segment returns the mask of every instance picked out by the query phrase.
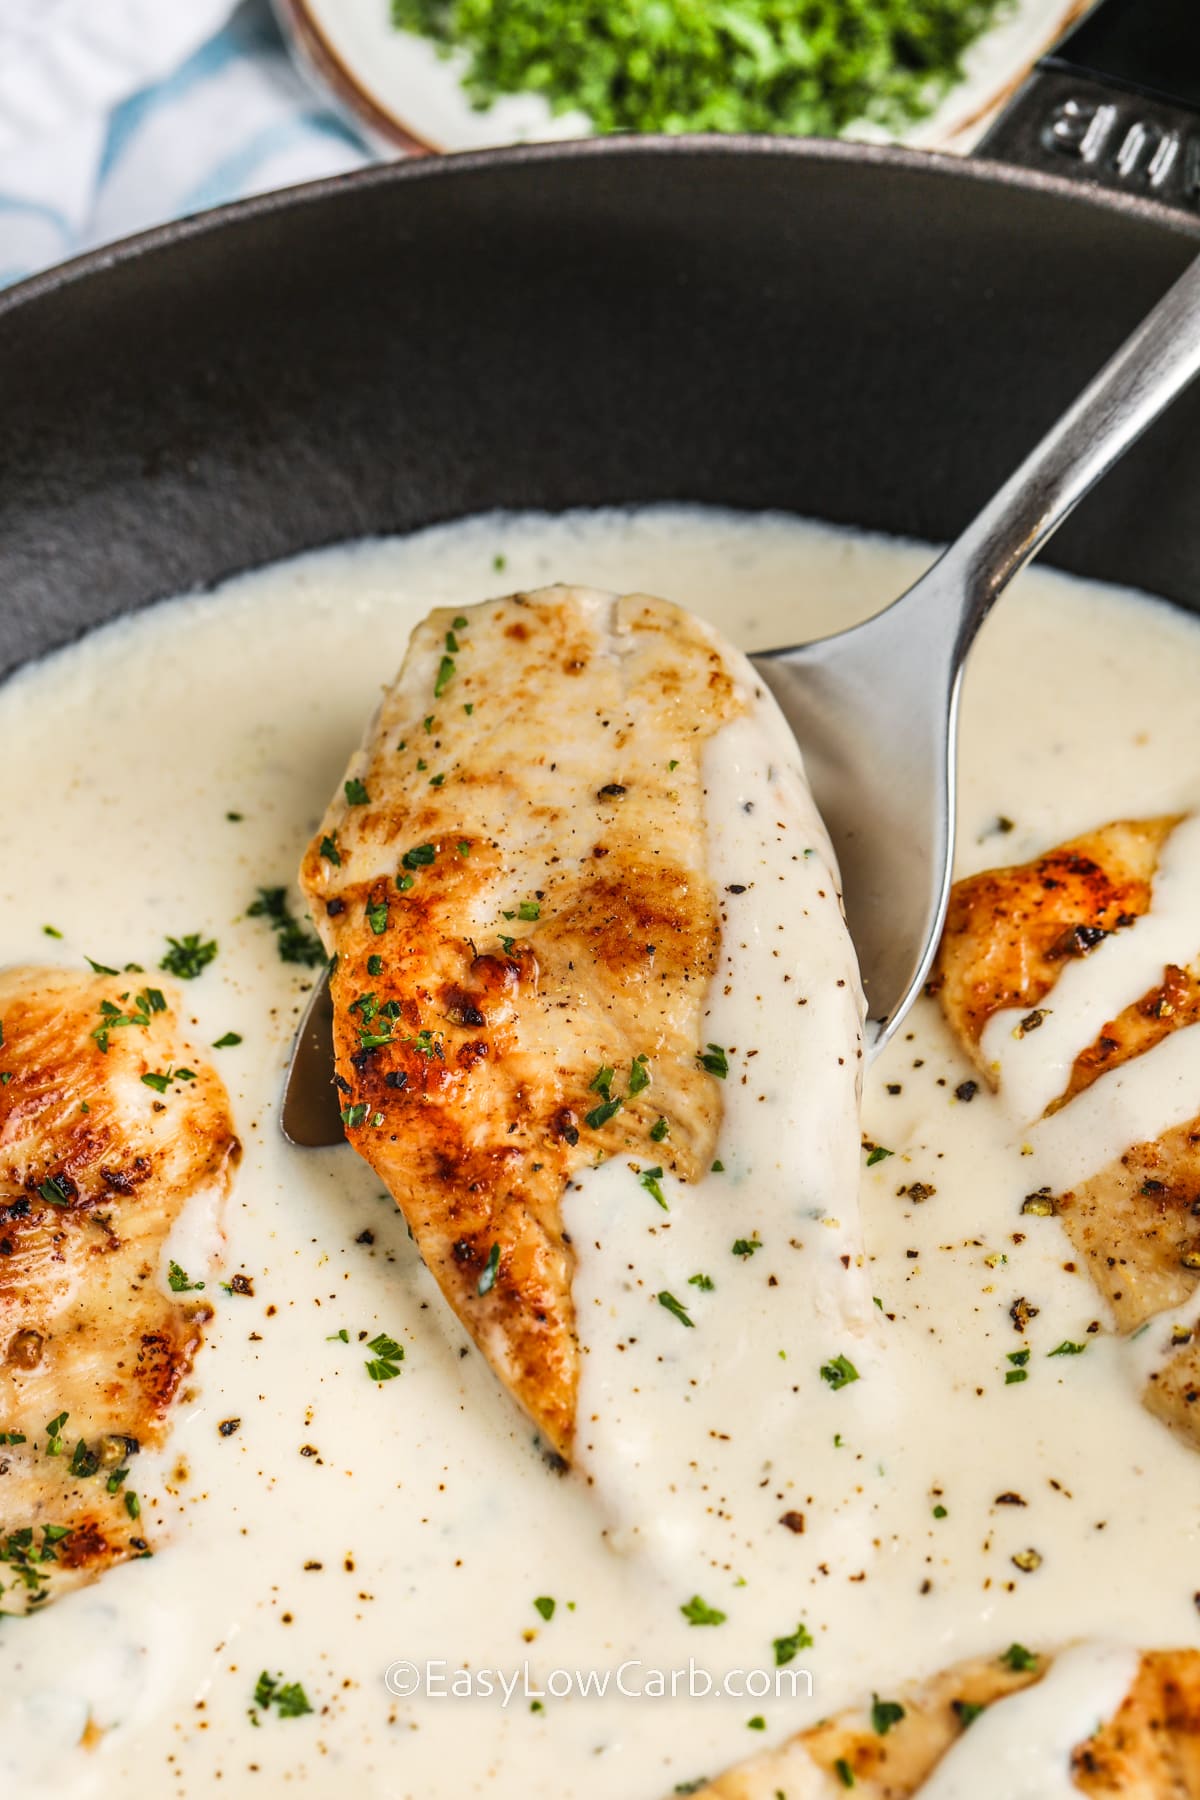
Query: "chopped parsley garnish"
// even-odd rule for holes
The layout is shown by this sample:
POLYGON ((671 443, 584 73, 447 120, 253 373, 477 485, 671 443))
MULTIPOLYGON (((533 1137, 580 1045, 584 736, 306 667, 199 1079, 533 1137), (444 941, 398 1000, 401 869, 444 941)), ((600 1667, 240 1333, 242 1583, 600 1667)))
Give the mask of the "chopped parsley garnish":
POLYGON ((873 1694, 871 1710, 871 1721, 873 1730, 880 1736, 886 1736, 892 1727, 900 1723, 906 1715, 906 1709, 898 1702, 881 1699, 877 1694, 873 1694))
POLYGON ((529 922, 535 921, 540 918, 540 904, 535 901, 521 901, 517 910, 519 919, 529 922))
POLYGON ((383 972, 383 958, 378 954, 373 954, 368 957, 367 966, 367 971, 370 976, 376 977, 383 972))
POLYGON ((434 698, 440 698, 454 677, 456 670, 456 665, 453 657, 449 654, 443 654, 434 686, 434 698))
POLYGON ((800 1650, 812 1647, 814 1640, 804 1624, 800 1622, 793 1633, 776 1638, 773 1642, 775 1664, 776 1668, 786 1666, 792 1662, 800 1650))
POLYGON ((168 1284, 172 1292, 178 1293, 202 1290, 206 1286, 203 1281, 193 1282, 179 1264, 172 1260, 168 1267, 168 1284))
POLYGON ((336 840, 336 836, 324 835, 318 848, 320 856, 334 865, 340 867, 342 861, 336 840))
POLYGON ((214 1041, 213 1048, 235 1047, 243 1042, 241 1034, 229 1030, 218 1039, 214 1041))
POLYGON ((697 1287, 700 1291, 707 1292, 714 1291, 716 1284, 709 1275, 701 1272, 694 1274, 688 1278, 689 1284, 697 1287))
POLYGON ((344 791, 347 802, 351 805, 363 805, 369 803, 369 795, 364 783, 358 778, 352 778, 345 781, 344 786, 344 791))
POLYGON ((872 1145, 867 1158, 867 1166, 870 1167, 893 1155, 893 1151, 880 1145, 872 1145))
MULTIPOLYGON (((281 1676, 272 1678, 265 1669, 259 1676, 254 1693, 254 1707, 267 1712, 273 1705, 280 1718, 294 1718, 313 1712, 312 1707, 301 1684, 296 1682, 284 1683, 281 1676)), ((252 1709, 251 1716, 257 1720, 252 1709)))
POLYGON ((1084 1353, 1087 1347, 1086 1343, 1074 1342, 1070 1340, 1064 1340, 1055 1348, 1046 1354, 1051 1357, 1068 1356, 1075 1356, 1084 1353))
POLYGON ((448 653, 457 653, 461 650, 455 634, 452 629, 445 634, 445 648, 448 653))
POLYGON ((761 1731, 766 1730, 766 1723, 765 1718, 761 1715, 756 1715, 747 1721, 747 1728, 752 1730, 761 1731))
POLYGON ((124 1503, 126 1511, 131 1520, 135 1520, 140 1517, 141 1509, 140 1500, 138 1494, 131 1490, 127 1490, 124 1495, 124 1503))
POLYGON ((1025 1382, 1028 1378, 1028 1371, 1022 1368, 1006 1370, 1005 1377, 1005 1384, 1010 1385, 1019 1384, 1025 1382))
POLYGON ((612 1082, 615 1076, 615 1070, 610 1066, 602 1065, 597 1071, 589 1085, 590 1091, 600 1092, 606 1099, 610 1097, 612 1082))
POLYGON ((42 928, 44 935, 56 939, 62 939, 63 935, 62 931, 53 926, 45 923, 42 928))
POLYGON ((456 847, 459 855, 464 858, 469 857, 472 847, 469 840, 459 840, 456 847))
POLYGON ((472 715, 474 710, 474 703, 465 703, 463 709, 464 713, 468 716, 472 715))
POLYGON ((366 907, 366 918, 373 935, 382 935, 386 932, 388 925, 388 903, 385 899, 366 907))
MULTIPOLYGON (((114 976, 118 974, 118 970, 103 964, 85 955, 86 960, 94 973, 104 976, 114 976)), ((0 1043, 2 1043, 2 1033, 0 1033, 0 1043)))
POLYGON ((724 1162, 718 1159, 713 1161, 711 1165, 711 1172, 717 1173, 721 1173, 725 1172, 725 1167, 724 1162))
POLYGON ((541 1596, 534 1599, 533 1604, 535 1608, 544 1620, 548 1622, 553 1618, 556 1608, 556 1602, 554 1598, 547 1596, 541 1596))
POLYGON ((172 1071, 169 1070, 165 1073, 147 1072, 141 1076, 141 1082, 161 1095, 166 1092, 170 1085, 172 1078, 172 1071))
POLYGON ((45 1430, 47 1439, 46 1448, 46 1455, 55 1456, 61 1453, 63 1440, 62 1435, 63 1429, 69 1418, 68 1412, 64 1411, 47 1423, 45 1430))
POLYGON ((1015 1642, 997 1659, 1014 1672, 1031 1672, 1037 1668, 1039 1659, 1037 1653, 1031 1652, 1019 1643, 1015 1642))
POLYGON ((585 1117, 585 1124, 592 1129, 600 1129, 612 1119, 623 1106, 624 1102, 622 1097, 618 1096, 613 1098, 594 1108, 585 1117))
POLYGON ((336 1332, 327 1336, 326 1341, 340 1341, 344 1343, 349 1343, 349 1334, 347 1329, 343 1327, 336 1332))
POLYGON ((361 1126, 365 1121, 369 1108, 367 1102, 359 1102, 342 1109, 341 1114, 342 1121, 345 1126, 352 1129, 361 1126))
POLYGON ((511 955, 516 940, 511 936, 500 934, 499 940, 506 955, 511 955))
POLYGON ((853 1364, 844 1355, 840 1354, 820 1368, 820 1376, 836 1391, 859 1379, 859 1373, 853 1364))
POLYGON ((639 1182, 661 1208, 665 1211, 669 1211, 669 1207, 660 1184, 663 1174, 663 1169, 660 1165, 639 1171, 639 1182))
POLYGON ((658 1302, 685 1326, 689 1328, 694 1328, 694 1322, 690 1317, 685 1306, 673 1295, 669 1291, 663 1290, 657 1294, 658 1302))
POLYGON ((452 622, 452 628, 456 631, 466 630, 469 625, 469 621, 466 616, 459 614, 452 622))
POLYGON ((762 1247, 761 1241, 756 1237, 748 1239, 744 1238, 735 1239, 732 1245, 732 1254, 743 1259, 748 1259, 762 1247))
POLYGON ((698 1054, 698 1059, 702 1067, 715 1077, 725 1079, 728 1075, 728 1063, 726 1051, 722 1046, 709 1042, 704 1052, 698 1054))
POLYGON ((1030 1352, 1027 1348, 1015 1352, 1007 1353, 1007 1360, 1012 1364, 1019 1367, 1022 1367, 1029 1362, 1030 1352))
POLYGON ((725 1623, 727 1615, 723 1612, 710 1606, 697 1594, 679 1607, 681 1612, 691 1626, 716 1626, 725 1623))
POLYGON ((71 1204, 72 1194, 63 1177, 51 1176, 39 1185, 38 1190, 39 1195, 50 1204, 58 1208, 66 1208, 71 1204))
POLYGON ((634 1059, 631 1065, 628 1083, 628 1094, 631 1098, 643 1091, 650 1083, 650 1074, 646 1065, 647 1058, 644 1054, 634 1059))
POLYGON ((379 1334, 368 1343, 368 1348, 373 1354, 372 1360, 367 1361, 365 1365, 369 1378, 377 1383, 395 1378, 400 1374, 400 1364, 406 1355, 403 1346, 386 1334, 379 1334))
POLYGON ((486 1265, 477 1282, 477 1292, 480 1297, 486 1296, 494 1287, 500 1265, 501 1251, 499 1243, 494 1243, 491 1247, 486 1265))
POLYGON ((96 1474, 100 1466, 100 1455, 89 1448, 84 1440, 80 1438, 77 1442, 71 1458, 70 1473, 77 1478, 88 1479, 96 1474))
POLYGON ((324 948, 315 933, 295 918, 290 909, 285 887, 258 888, 258 898, 247 907, 247 916, 266 918, 275 933, 278 953, 282 962, 312 967, 320 966, 325 960, 324 948))
POLYGON ((651 1128, 649 1135, 653 1142, 661 1142, 669 1136, 669 1123, 665 1117, 659 1117, 651 1128))
POLYGON ((856 1784, 856 1778, 853 1771, 845 1758, 839 1758, 835 1760, 834 1767, 842 1786, 847 1789, 853 1788, 856 1784))
POLYGON ((440 773, 430 778, 429 786, 430 785, 436 788, 443 785, 445 778, 445 773, 440 773))
POLYGON ((434 862, 437 852, 436 847, 431 844, 423 844, 414 847, 405 852, 401 859, 403 867, 409 870, 413 870, 430 865, 434 862))
POLYGON ((940 1520, 945 1519, 948 1515, 948 1510, 944 1504, 938 1503, 932 1509, 932 1516, 936 1519, 940 1520))
POLYGON ((191 933, 180 939, 167 935, 168 948, 160 961, 159 967, 178 978, 189 980, 194 979, 216 958, 218 947, 215 940, 203 940, 200 933, 191 933))

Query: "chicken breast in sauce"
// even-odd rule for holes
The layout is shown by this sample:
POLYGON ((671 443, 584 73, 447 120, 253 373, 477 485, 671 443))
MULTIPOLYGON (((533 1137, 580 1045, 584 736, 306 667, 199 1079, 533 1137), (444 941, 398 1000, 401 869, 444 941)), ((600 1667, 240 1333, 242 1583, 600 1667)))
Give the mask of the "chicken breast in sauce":
POLYGON ((703 1064, 702 1013, 721 938, 717 903, 706 868, 702 758, 707 742, 746 705, 727 651, 709 628, 662 600, 556 587, 430 617, 414 634, 406 659, 305 858, 301 879, 327 948, 338 957, 333 979, 337 1071, 348 1138, 388 1184, 447 1299, 557 1454, 570 1456, 578 1377, 570 1244, 562 1233, 561 1198, 575 1173, 607 1156, 647 1153, 689 1182, 710 1166, 721 1118, 720 1084, 703 1064))
POLYGON ((136 1497, 136 1455, 165 1441, 172 1406, 184 1390, 212 1308, 169 1256, 171 1230, 193 1198, 223 1199, 239 1152, 225 1088, 182 1035, 175 993, 142 976, 92 977, 57 968, 18 968, 0 976, 0 1612, 23 1611, 152 1547, 136 1497))
MULTIPOLYGON (((758 1757, 697 1790, 699 1800, 810 1800, 833 1800, 850 1789, 864 1800, 905 1800, 921 1794, 951 1749, 970 1742, 969 1733, 982 1712, 1053 1676, 1055 1658, 1033 1654, 1016 1645, 998 1659, 975 1659, 942 1672, 919 1688, 862 1710, 843 1713, 796 1736, 778 1750, 758 1757)), ((1182 1649, 1142 1654, 1124 1700, 1096 1731, 1069 1748, 1070 1781, 1078 1793, 1102 1800, 1200 1800, 1200 1651, 1182 1649)), ((961 1775, 955 1794, 975 1791, 961 1775)))
MULTIPOLYGON (((1002 1010, 1031 1008, 1015 1030, 1036 1029, 1066 965, 1090 954, 1110 933, 1134 928, 1151 906, 1159 858, 1180 818, 1171 816, 1114 823, 1049 851, 1028 864, 984 872, 955 884, 932 986, 961 1045, 992 1086, 999 1086, 997 1072, 980 1045, 987 1023, 1002 1010)), ((1137 1332, 1157 1317, 1190 1301, 1200 1279, 1200 1111, 1195 1118, 1128 1147, 1114 1160, 1062 1192, 1030 1195, 1028 1209, 1056 1213, 1123 1333, 1137 1332)), ((1046 1117, 1059 1113, 1100 1080, 1200 1020, 1200 978, 1183 964, 1167 963, 1159 980, 1120 1010, 1076 1056, 1063 1089, 1046 1105, 1046 1117)), ((1167 1330, 1161 1347, 1167 1360, 1150 1374, 1144 1397, 1148 1407, 1200 1448, 1200 1346, 1190 1326, 1167 1330)))

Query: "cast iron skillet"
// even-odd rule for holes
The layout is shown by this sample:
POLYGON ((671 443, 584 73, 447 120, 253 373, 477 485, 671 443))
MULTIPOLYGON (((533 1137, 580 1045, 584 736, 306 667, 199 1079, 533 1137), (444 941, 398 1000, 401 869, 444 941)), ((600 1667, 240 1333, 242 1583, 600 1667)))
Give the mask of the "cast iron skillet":
MULTIPOLYGON (((774 508, 937 540, 960 526, 1193 255, 1200 230, 1200 136, 1182 102, 1200 100, 1200 22, 1194 0, 1111 0, 1027 86, 992 141, 1039 165, 1033 171, 836 144, 749 139, 609 140, 396 165, 227 208, 79 260, 0 297, 0 674, 123 611, 305 548, 366 533, 397 532, 482 509, 680 499, 774 508)), ((1140 586, 1200 611, 1200 391, 1177 406, 1056 539, 1051 560, 1074 571, 1140 586)))

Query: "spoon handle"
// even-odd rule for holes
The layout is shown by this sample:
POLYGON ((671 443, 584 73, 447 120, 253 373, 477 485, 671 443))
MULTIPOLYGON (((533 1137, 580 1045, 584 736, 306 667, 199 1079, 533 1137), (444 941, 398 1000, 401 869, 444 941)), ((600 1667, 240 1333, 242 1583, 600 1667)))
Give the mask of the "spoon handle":
POLYGON ((955 665, 961 662, 990 608, 1015 574, 1031 559, 1084 496, 1200 372, 1200 256, 1177 281, 941 559, 935 589, 958 610, 955 665))

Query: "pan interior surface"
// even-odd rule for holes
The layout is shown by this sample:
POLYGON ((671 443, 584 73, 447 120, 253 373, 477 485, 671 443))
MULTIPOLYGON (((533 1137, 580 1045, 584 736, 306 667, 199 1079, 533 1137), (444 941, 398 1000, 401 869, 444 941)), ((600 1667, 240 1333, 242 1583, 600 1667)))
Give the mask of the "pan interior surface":
MULTIPOLYGON (((1191 252, 1194 225, 1038 178, 910 154, 801 143, 607 141, 394 167, 231 208, 35 280, 0 301, 0 672, 116 613, 316 545, 416 527, 497 507, 565 507, 678 500, 787 511, 936 542, 953 535, 1177 274, 1191 252)), ((1059 536, 1051 558, 1061 566, 1189 603, 1200 587, 1194 496, 1200 465, 1200 401, 1180 404, 1059 536)))

